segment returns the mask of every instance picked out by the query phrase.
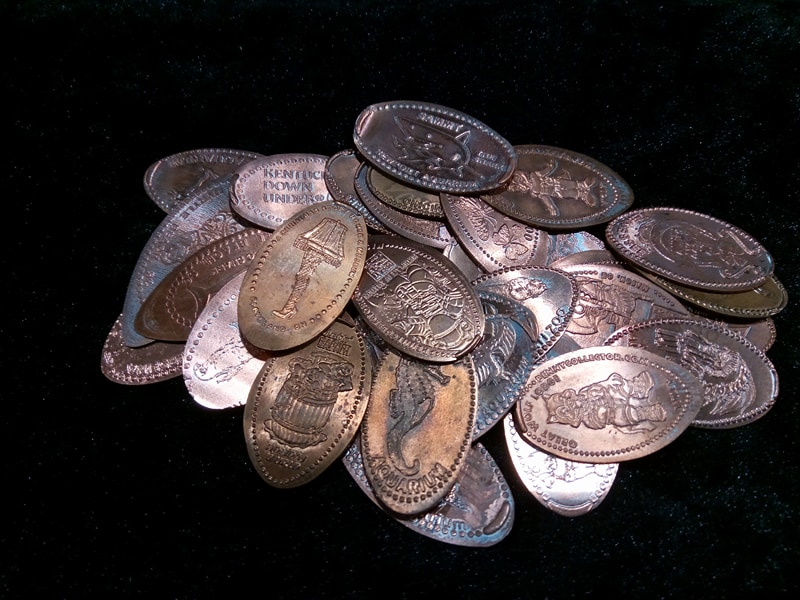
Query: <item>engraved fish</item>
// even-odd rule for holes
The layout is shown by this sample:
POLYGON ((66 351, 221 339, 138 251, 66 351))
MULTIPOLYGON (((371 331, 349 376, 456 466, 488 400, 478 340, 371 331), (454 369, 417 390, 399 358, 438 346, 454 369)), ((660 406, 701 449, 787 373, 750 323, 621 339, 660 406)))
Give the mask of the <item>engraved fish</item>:
POLYGON ((454 174, 461 178, 465 175, 464 171, 474 171, 468 167, 472 155, 468 143, 471 133, 469 129, 454 135, 447 131, 422 122, 416 121, 397 115, 394 119, 403 136, 392 136, 393 145, 403 153, 399 158, 403 161, 414 166, 424 173, 439 175, 447 175, 454 174))

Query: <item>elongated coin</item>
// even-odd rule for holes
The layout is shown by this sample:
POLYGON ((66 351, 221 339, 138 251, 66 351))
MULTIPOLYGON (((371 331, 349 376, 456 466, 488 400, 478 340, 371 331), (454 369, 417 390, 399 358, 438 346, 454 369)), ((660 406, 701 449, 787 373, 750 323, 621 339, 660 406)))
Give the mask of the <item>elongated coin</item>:
POLYGON ((545 266, 553 266, 555 262, 566 257, 576 253, 593 250, 608 250, 603 240, 592 234, 586 231, 580 230, 580 231, 553 233, 549 235, 548 253, 545 266))
POLYGON ((480 121, 460 111, 428 102, 395 101, 370 105, 360 113, 355 122, 353 137, 356 146, 369 162, 386 173, 420 188, 437 192, 468 193, 494 189, 510 178, 517 164, 517 158, 512 146, 499 134, 480 121))
POLYGON ((365 344, 355 329, 336 320, 308 344, 301 348, 272 357, 265 362, 250 391, 245 407, 243 422, 249 457, 261 478, 276 488, 292 488, 304 485, 318 476, 342 455, 356 435, 367 408, 372 378, 372 367, 365 344))
POLYGON ((463 248, 457 238, 453 238, 447 246, 443 249, 443 253, 462 273, 470 281, 487 273, 485 269, 475 262, 463 248))
POLYGON ((371 167, 366 170, 365 178, 370 190, 379 200, 403 212, 424 218, 445 219, 438 193, 429 192, 389 176, 375 168, 371 167))
POLYGON ((538 365, 534 370, 516 407, 515 419, 520 435, 540 449, 560 457, 580 462, 605 463, 619 462, 643 457, 664 448, 688 428, 700 409, 703 397, 700 382, 688 369, 655 353, 639 348, 615 347, 595 347, 575 350, 538 365))
POLYGON ((361 438, 364 469, 376 496, 387 509, 400 514, 409 515, 431 510, 451 491, 465 464, 469 452, 476 416, 477 384, 471 357, 467 356, 454 362, 438 364, 403 356, 395 351, 388 351, 377 366, 367 410, 361 425, 361 438))
POLYGON ((471 285, 458 268, 439 252, 426 246, 399 237, 375 235, 370 238, 367 257, 362 276, 352 296, 353 302, 365 322, 387 342, 400 351, 421 359, 436 362, 452 362, 470 351, 478 342, 484 330, 484 316, 481 304, 471 285))
POLYGON ((365 205, 359 196, 355 188, 355 176, 363 164, 363 160, 354 150, 346 149, 340 151, 329 157, 326 163, 324 173, 324 180, 333 199, 348 204, 354 208, 364 217, 367 227, 376 231, 388 234, 392 233, 365 205))
POLYGON ((130 347, 124 342, 122 332, 122 314, 115 319, 103 345, 100 364, 103 375, 112 382, 127 385, 144 385, 167 380, 181 376, 181 360, 184 344, 175 342, 155 342, 139 347, 130 347))

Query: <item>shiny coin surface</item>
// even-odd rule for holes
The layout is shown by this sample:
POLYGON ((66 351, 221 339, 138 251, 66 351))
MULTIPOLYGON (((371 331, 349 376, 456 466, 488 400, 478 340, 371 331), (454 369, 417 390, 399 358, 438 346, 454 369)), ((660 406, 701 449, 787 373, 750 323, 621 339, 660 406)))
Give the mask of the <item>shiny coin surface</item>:
POLYGON ((381 201, 401 211, 425 218, 444 219, 444 214, 438 193, 427 192, 409 184, 389 176, 377 169, 371 167, 366 170, 365 179, 367 184, 374 195, 381 201))
POLYGON ((447 194, 441 194, 441 205, 453 232, 469 255, 488 272, 505 267, 519 267, 537 265, 544 265, 547 258, 549 237, 547 233, 530 225, 520 222, 498 211, 478 197, 458 196, 447 194))
POLYGON ((331 324, 345 308, 361 275, 367 251, 367 230, 362 216, 349 205, 334 200, 307 207, 287 220, 256 253, 246 272, 238 302, 238 319, 242 335, 251 343, 265 350, 282 350, 296 347, 310 340, 331 324))
POLYGON ((396 513, 408 515, 431 510, 452 490, 464 466, 469 450, 476 417, 477 385, 474 369, 469 355, 455 362, 437 364, 418 360, 390 350, 377 366, 367 409, 361 427, 362 452, 365 472, 377 498, 388 509, 396 513))
POLYGON ((776 340, 777 336, 777 331, 774 320, 769 317, 760 319, 732 320, 725 320, 719 321, 720 323, 736 332, 758 348, 763 352, 767 352, 776 340))
POLYGON ((619 463, 597 463, 579 462, 561 458, 536 448, 519 435, 514 424, 513 414, 509 413, 503 420, 505 439, 511 462, 521 482, 540 504, 560 515, 570 517, 583 515, 595 509, 606 498, 618 472, 619 463))
POLYGON ((376 231, 388 234, 393 233, 376 217, 371 213, 360 198, 355 188, 355 176, 364 163, 360 156, 353 150, 345 149, 330 156, 325 165, 324 180, 333 199, 348 204, 354 208, 364 217, 367 227, 376 231))
POLYGON ((387 342, 400 351, 420 359, 437 362, 453 361, 470 351, 478 342, 484 331, 484 316, 481 304, 470 283, 454 265, 439 252, 426 246, 397 237, 375 235, 370 238, 368 253, 362 276, 352 296, 353 302, 365 322, 387 342))
POLYGON ((691 424, 696 427, 715 429, 728 429, 748 424, 762 417, 775 403, 779 388, 777 372, 769 359, 757 348, 740 335, 729 328, 715 322, 695 319, 658 319, 623 328, 608 338, 606 345, 642 348, 674 361, 692 372, 701 382, 703 399, 702 406, 691 424))
POLYGON ((580 153, 556 147, 539 145, 519 145, 513 147, 519 161, 511 179, 503 188, 480 196, 490 205, 514 218, 537 227, 548 229, 579 229, 607 222, 628 209, 633 202, 634 194, 629 184, 610 168, 595 159, 580 153))
POLYGON ((686 430, 697 415, 702 403, 702 390, 698 379, 686 368, 653 352, 638 348, 616 347, 596 347, 576 350, 540 364, 534 370, 516 407, 515 417, 519 433, 529 442, 543 451, 577 462, 610 463, 640 458, 664 448, 686 430))
POLYGON ((517 164, 517 159, 513 147, 499 134, 478 120, 462 112, 440 105, 424 102, 397 101, 374 104, 367 107, 356 119, 353 136, 356 147, 370 163, 388 174, 417 187, 437 192, 468 193, 494 189, 510 178, 517 164))
POLYGON ((127 385, 145 385, 179 377, 181 373, 181 360, 184 344, 171 342, 155 342, 139 347, 131 347, 124 343, 122 332, 122 318, 120 314, 115 321, 104 342, 101 357, 101 371, 106 378, 116 383, 127 385))
POLYGON ((307 483, 318 476, 342 455, 357 433, 367 407, 372 377, 372 367, 365 344, 354 328, 336 321, 308 344, 299 349, 268 359, 263 366, 250 391, 245 407, 243 423, 249 458, 260 476, 270 485, 280 488, 293 488, 307 483))
MULTIPOLYGON (((398 522, 416 532, 438 541, 464 547, 482 547, 491 546, 506 538, 512 529, 515 515, 515 502, 508 485, 498 465, 484 446, 477 441, 469 449, 466 462, 450 492, 431 509, 420 514, 405 516, 385 511, 398 522)), ((347 470, 359 487, 376 505, 385 510, 377 498, 365 473, 359 434, 341 459, 347 470)))
POLYGON ((549 266, 552 268, 561 268, 565 266, 580 265, 603 264, 615 264, 622 267, 627 267, 627 263, 618 259, 614 254, 607 250, 587 250, 570 254, 552 262, 549 266))
POLYGON ((586 251, 595 250, 608 250, 603 240, 588 232, 582 230, 573 232, 551 233, 549 237, 548 252, 546 263, 547 266, 552 266, 557 261, 573 254, 586 251))
POLYGON ((195 401, 206 408, 223 409, 245 405, 253 384, 271 353, 253 346, 243 339, 238 327, 237 310, 237 299, 244 276, 243 271, 231 279, 210 298, 193 325, 184 348, 182 374, 187 390, 195 401))
POLYGON ((168 213, 173 212, 188 202, 203 188, 218 186, 227 190, 233 174, 245 163, 264 156, 255 152, 222 148, 203 148, 189 150, 170 155, 155 162, 148 167, 144 176, 144 188, 149 197, 163 210, 168 213))
POLYGON ((258 228, 248 227, 242 230, 214 241, 195 252, 169 273, 145 299, 134 320, 134 327, 140 334, 153 339, 165 341, 186 341, 200 313, 213 295, 235 275, 246 270, 256 251, 271 235, 267 232, 258 228))
POLYGON ((473 260, 466 252, 456 238, 453 238, 449 244, 443 250, 444 256, 454 263, 464 275, 470 281, 487 273, 487 271, 473 260))
POLYGON ((289 153, 266 156, 246 164, 234 174, 230 189, 230 202, 234 211, 252 223, 269 230, 274 230, 295 214, 311 205, 332 200, 325 181, 325 166, 329 157, 311 153, 289 153))
POLYGON ((772 256, 757 240, 741 229, 714 217, 694 211, 669 207, 657 207, 629 211, 617 217, 606 226, 606 239, 613 250, 626 260, 641 268, 683 285, 716 292, 727 292, 751 290, 763 284, 773 274, 774 264, 772 256))

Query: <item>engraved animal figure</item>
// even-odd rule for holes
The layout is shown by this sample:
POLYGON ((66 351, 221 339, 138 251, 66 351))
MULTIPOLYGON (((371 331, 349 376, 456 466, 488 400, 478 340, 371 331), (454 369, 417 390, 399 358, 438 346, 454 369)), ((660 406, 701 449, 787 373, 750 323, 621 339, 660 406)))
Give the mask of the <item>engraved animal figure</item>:
POLYGON ((437 382, 441 387, 449 382, 450 377, 443 374, 440 366, 418 363, 401 358, 395 373, 395 388, 389 392, 389 413, 392 423, 387 432, 386 446, 389 459, 400 472, 407 476, 413 476, 419 472, 421 462, 416 457, 410 464, 403 453, 404 439, 414 428, 418 427, 434 407, 437 382))
POLYGON ((505 368, 505 364, 513 353, 517 339, 515 330, 504 317, 485 318, 485 333, 480 344, 472 351, 473 355, 479 388, 487 384, 497 385, 502 382, 509 381, 510 377, 505 368))
POLYGON ((732 349, 711 342, 695 332, 690 330, 679 332, 658 327, 655 332, 655 344, 668 352, 668 356, 675 359, 700 379, 703 387, 703 406, 712 405, 708 412, 712 417, 732 413, 737 414, 746 410, 755 402, 756 390, 752 374, 743 357, 732 349))
POLYGON ((468 144, 471 132, 467 129, 456 134, 427 123, 396 116, 394 120, 402 135, 392 135, 393 144, 401 153, 400 160, 426 174, 463 177, 466 172, 474 172, 469 166, 472 154, 468 144))
POLYGON ((222 346, 211 353, 207 360, 195 363, 193 369, 194 376, 201 381, 213 381, 218 384, 226 382, 232 379, 253 357, 246 349, 241 339, 228 341, 222 346), (229 364, 225 364, 232 358, 236 359, 229 364))
POLYGON ((517 170, 508 185, 508 191, 526 193, 542 201, 548 213, 552 216, 560 215, 558 201, 569 200, 581 202, 588 207, 593 208, 599 205, 600 199, 596 192, 597 180, 592 177, 587 177, 582 180, 573 179, 568 172, 564 171, 559 172, 560 166, 557 160, 551 159, 542 169, 531 171, 517 170))
POLYGON ((548 488, 552 488, 557 482, 572 483, 580 480, 591 475, 599 475, 599 465, 588 463, 580 463, 560 458, 553 455, 547 455, 544 460, 545 468, 542 478, 548 488))
POLYGON ((462 197, 455 199, 455 203, 466 215, 467 219, 476 232, 477 236, 480 240, 485 242, 489 240, 497 224, 497 219, 492 215, 492 207, 478 198, 462 197))
POLYGON ((577 281, 579 289, 579 295, 573 315, 566 329, 570 334, 591 335, 598 333, 609 326, 618 329, 631 323, 637 303, 638 297, 624 289, 589 278, 578 276, 577 281))

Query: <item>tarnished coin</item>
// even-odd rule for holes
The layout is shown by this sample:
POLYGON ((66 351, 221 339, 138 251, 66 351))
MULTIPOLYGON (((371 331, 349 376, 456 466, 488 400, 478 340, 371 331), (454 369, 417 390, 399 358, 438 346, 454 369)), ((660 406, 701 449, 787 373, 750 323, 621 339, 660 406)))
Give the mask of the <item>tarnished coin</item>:
POLYGON ((331 324, 345 308, 361 275, 367 251, 367 230, 363 218, 355 209, 344 203, 329 201, 307 207, 287 220, 256 253, 246 272, 238 302, 239 326, 245 339, 260 348, 273 351, 293 348, 310 340, 331 324))
POLYGON ((372 192, 379 200, 392 207, 407 213, 424 218, 445 219, 440 200, 439 193, 428 192, 389 176, 376 168, 370 167, 366 169, 365 178, 367 184, 372 192))
POLYGON ((242 230, 214 241, 191 255, 169 273, 145 299, 134 320, 134 327, 140 334, 153 339, 165 341, 186 341, 200 313, 205 307, 211 297, 236 274, 245 271, 254 257, 254 253, 271 235, 267 232, 258 228, 248 227, 242 230))
POLYGON ((326 163, 324 173, 324 180, 333 199, 348 204, 354 208, 364 217, 367 227, 376 231, 388 234, 392 233, 375 215, 371 213, 360 198, 355 188, 355 178, 358 171, 364 163, 360 156, 354 150, 346 149, 340 151, 329 157, 326 163))
POLYGON ((770 317, 766 317, 761 319, 732 321, 732 320, 721 321, 721 323, 728 327, 746 339, 763 352, 767 352, 776 340, 777 336, 777 332, 774 320, 770 317))
POLYGON ((352 296, 353 303, 367 324, 396 349, 420 359, 437 362, 453 361, 470 351, 478 342, 484 331, 484 317, 481 304, 470 283, 462 274, 459 269, 440 253, 426 246, 398 237, 374 235, 370 239, 367 257, 362 276, 352 296))
POLYGON ((367 209, 381 221, 385 227, 396 233, 413 241, 441 249, 449 245, 454 237, 443 221, 420 217, 397 210, 377 198, 369 188, 366 182, 366 176, 369 166, 365 163, 356 174, 355 187, 357 192, 367 209))
POLYGON ((128 385, 143 385, 168 380, 181 375, 181 361, 184 347, 184 343, 164 342, 155 342, 139 347, 131 347, 124 343, 122 332, 122 315, 119 315, 112 326, 104 342, 101 357, 101 371, 107 379, 116 383, 128 385))
POLYGON ((686 368, 673 361, 644 349, 621 347, 597 347, 575 350, 541 364, 535 368, 516 407, 516 425, 521 436, 540 449, 560 457, 580 462, 605 463, 619 462, 643 457, 664 448, 686 430, 697 415, 702 403, 702 391, 698 379, 686 368))
POLYGON ((614 254, 607 250, 587 250, 567 255, 552 262, 549 266, 552 268, 561 268, 566 266, 581 265, 604 264, 615 264, 619 266, 627 268, 627 263, 618 259, 614 254))
POLYGON ((633 202, 634 194, 629 184, 610 168, 593 158, 574 151, 543 145, 516 145, 514 150, 518 158, 518 165, 511 178, 503 187, 481 196, 486 202, 505 214, 528 224, 546 229, 581 229, 609 221, 629 208, 633 202))
POLYGON ((453 238, 447 246, 443 249, 443 253, 464 275, 470 281, 487 273, 487 271, 474 261, 464 250, 457 238, 453 238))
POLYGON ((533 446, 519 435, 516 429, 513 413, 509 413, 503 420, 506 445, 514 468, 521 482, 540 504, 561 516, 574 517, 586 514, 596 508, 606 498, 618 472, 619 463, 597 463, 579 462, 559 457, 543 451, 533 446))
POLYGON ((455 362, 437 364, 406 357, 394 351, 388 351, 376 368, 367 410, 361 425, 362 452, 365 472, 377 498, 388 510, 405 515, 417 514, 432 509, 452 490, 464 466, 469 450, 476 417, 477 384, 471 357, 467 355, 455 362))
POLYGON ((709 291, 728 292, 751 290, 763 284, 773 274, 774 264, 772 256, 758 241, 741 229, 714 217, 694 211, 670 207, 657 207, 629 211, 617 217, 606 226, 606 239, 613 250, 626 260, 639 267, 681 284, 709 291))
POLYGON ((303 347, 268 359, 263 366, 250 391, 245 407, 243 423, 249 458, 260 476, 270 485, 280 488, 293 488, 307 483, 318 476, 342 455, 356 435, 367 408, 372 378, 372 366, 364 342, 355 329, 335 320, 329 327, 303 347))
POLYGON ((464 467, 460 472, 452 489, 437 505, 423 513, 405 516, 390 512, 379 502, 365 473, 361 451, 360 436, 358 434, 345 453, 342 459, 347 471, 370 500, 401 524, 418 533, 438 541, 465 547, 486 547, 494 545, 503 540, 511 531, 515 515, 515 502, 508 485, 499 467, 486 448, 477 441, 469 449, 464 467))
POLYGON ((546 261, 546 266, 553 266, 553 263, 568 256, 585 251, 602 250, 608 250, 603 240, 588 232, 582 231, 555 233, 549 235, 548 253, 546 261))
POLYGON ((190 331, 184 350, 182 371, 185 385, 195 402, 207 408, 222 409, 245 405, 253 384, 271 353, 254 346, 243 339, 238 327, 237 310, 237 301, 244 275, 243 270, 232 278, 209 299, 190 331))
POLYGON ((216 148, 204 148, 184 151, 163 158, 151 164, 147 169, 144 176, 144 188, 149 197, 163 210, 168 213, 173 212, 187 203, 203 188, 218 187, 228 190, 232 176, 244 163, 264 157, 259 153, 234 149, 216 148))
POLYGON ((169 274, 191 255, 210 243, 244 229, 246 225, 231 211, 227 189, 219 186, 204 187, 186 204, 166 216, 152 233, 138 259, 128 284, 122 312, 122 330, 125 343, 136 348, 154 340, 139 333, 134 326, 136 316, 147 297, 169 274))
POLYGON ((696 376, 702 385, 702 406, 691 424, 696 427, 715 429, 729 429, 750 423, 762 417, 775 403, 779 388, 777 372, 769 359, 757 348, 740 335, 729 328, 711 321, 692 319, 658 319, 632 325, 616 332, 606 340, 606 345, 642 348, 674 361, 684 367, 696 376))
POLYGON ((325 180, 325 167, 329 157, 317 154, 305 153, 287 153, 267 156, 243 165, 234 175, 230 188, 230 202, 233 210, 252 223, 269 230, 274 230, 297 213, 311 205, 333 200, 328 190, 325 180))
POLYGON ((503 137, 480 121, 462 112, 440 105, 424 102, 397 101, 374 104, 363 110, 356 120, 353 137, 356 147, 370 163, 388 174, 417 187, 437 192, 468 193, 494 189, 510 178, 516 167, 517 159, 513 147, 503 137))
POLYGON ((478 197, 459 196, 441 193, 441 205, 453 232, 469 255, 486 270, 490 272, 503 267, 520 267, 538 265, 544 266, 548 255, 549 237, 547 233, 530 225, 520 222, 498 211, 478 197))
POLYGON ((501 268, 472 281, 476 289, 500 294, 522 304, 532 312, 536 319, 536 330, 527 330, 533 341, 534 360, 538 362, 561 336, 572 319, 578 298, 578 288, 573 276, 563 271, 546 267, 501 268))

